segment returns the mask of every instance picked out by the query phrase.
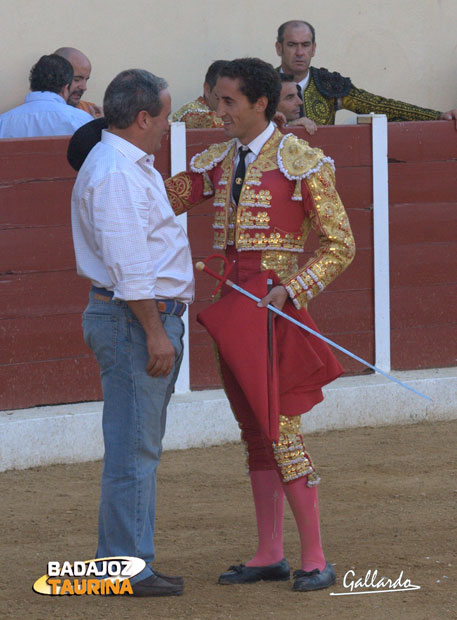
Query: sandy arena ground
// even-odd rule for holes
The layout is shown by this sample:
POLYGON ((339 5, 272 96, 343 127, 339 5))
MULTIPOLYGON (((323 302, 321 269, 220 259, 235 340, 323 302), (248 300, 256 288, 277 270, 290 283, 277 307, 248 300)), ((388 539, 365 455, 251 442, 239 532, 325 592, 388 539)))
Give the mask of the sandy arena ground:
MULTIPOLYGON (((328 559, 335 564, 338 580, 331 589, 309 593, 292 593, 290 582, 229 586, 217 586, 217 576, 231 564, 248 560, 256 547, 255 520, 241 445, 165 452, 159 471, 157 534, 157 567, 170 574, 182 574, 187 578, 184 596, 135 600, 129 597, 65 596, 40 596, 32 591, 33 582, 45 573, 48 560, 86 560, 92 558, 96 544, 96 524, 101 462, 53 466, 0 473, 2 534, 0 546, 1 569, 0 618, 19 620, 140 619, 259 620, 444 620, 457 618, 455 503, 457 498, 456 457, 457 421, 404 426, 360 429, 317 434, 309 437, 307 444, 323 478, 319 488, 324 548, 328 559), (351 569, 362 579, 369 569, 394 580, 403 572, 403 579, 420 586, 418 591, 335 596, 329 594, 350 592, 343 584, 344 574, 351 569)), ((285 522, 285 553, 293 569, 299 568, 299 545, 293 517, 287 508, 285 522)))

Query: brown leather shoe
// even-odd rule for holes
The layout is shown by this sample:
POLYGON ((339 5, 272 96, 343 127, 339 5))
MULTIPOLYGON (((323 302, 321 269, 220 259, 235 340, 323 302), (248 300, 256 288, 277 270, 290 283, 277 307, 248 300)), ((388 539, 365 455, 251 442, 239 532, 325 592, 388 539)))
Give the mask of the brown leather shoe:
POLYGON ((153 568, 155 574, 162 579, 163 579, 168 582, 175 585, 184 586, 184 578, 181 576, 169 576, 164 574, 153 568))
POLYGON ((158 574, 154 574, 149 577, 132 585, 133 596, 142 597, 167 596, 182 595, 184 590, 182 585, 176 585, 169 582, 157 575, 158 574))

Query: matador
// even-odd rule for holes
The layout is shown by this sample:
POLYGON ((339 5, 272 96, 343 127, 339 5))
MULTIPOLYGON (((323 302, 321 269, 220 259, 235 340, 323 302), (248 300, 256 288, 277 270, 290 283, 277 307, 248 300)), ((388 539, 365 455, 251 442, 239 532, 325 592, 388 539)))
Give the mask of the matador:
MULTIPOLYGON (((229 278, 241 284, 261 272, 272 269, 281 281, 262 299, 263 306, 272 303, 280 308, 287 302, 300 311, 342 272, 354 258, 355 246, 348 218, 335 187, 334 165, 331 159, 292 134, 283 135, 271 121, 278 103, 281 86, 278 74, 272 66, 258 59, 245 58, 230 62, 221 70, 216 86, 218 103, 217 114, 223 121, 228 142, 213 145, 192 158, 189 172, 184 172, 166 181, 167 192, 175 213, 181 213, 206 197, 212 196, 214 209, 214 248, 224 251, 234 266, 229 278), (319 235, 319 248, 305 264, 300 266, 300 259, 311 228, 319 235)), ((288 499, 297 524, 301 542, 301 568, 294 573, 294 590, 305 591, 328 587, 335 579, 334 569, 324 556, 321 545, 316 485, 319 479, 303 440, 300 415, 322 399, 320 387, 313 392, 296 392, 282 402, 279 420, 279 441, 271 443, 262 433, 246 398, 224 358, 220 356, 220 368, 224 386, 247 448, 248 462, 257 520, 258 548, 253 558, 244 564, 232 566, 218 578, 222 585, 267 580, 288 580, 290 575, 289 565, 284 557, 282 543, 282 528, 284 497, 288 499)), ((286 336, 278 345, 285 364, 301 366, 293 348, 286 336)), ((339 375, 342 370, 329 350, 325 363, 328 375, 321 385, 339 375)))

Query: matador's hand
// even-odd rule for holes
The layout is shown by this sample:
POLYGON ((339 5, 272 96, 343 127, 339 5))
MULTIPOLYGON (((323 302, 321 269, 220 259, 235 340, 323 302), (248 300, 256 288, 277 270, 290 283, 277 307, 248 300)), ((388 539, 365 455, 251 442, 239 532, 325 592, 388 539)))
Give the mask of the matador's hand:
POLYGON ((265 307, 270 304, 277 308, 277 309, 282 310, 284 304, 288 297, 288 293, 283 285, 278 285, 273 287, 269 293, 263 298, 258 302, 257 307, 265 307))

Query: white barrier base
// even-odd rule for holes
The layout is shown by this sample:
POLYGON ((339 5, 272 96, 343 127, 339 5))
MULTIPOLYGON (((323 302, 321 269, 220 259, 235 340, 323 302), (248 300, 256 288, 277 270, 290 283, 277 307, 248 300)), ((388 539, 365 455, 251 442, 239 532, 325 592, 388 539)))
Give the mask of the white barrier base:
MULTIPOLYGON (((432 404, 379 375, 370 375, 340 378, 324 390, 325 400, 302 418, 304 433, 365 426, 376 426, 453 419, 457 419, 457 368, 451 368, 391 373, 433 399, 432 404)), ((61 463, 74 463, 101 459, 103 455, 103 443, 101 427, 102 402, 89 402, 0 412, 0 471, 61 463)), ((164 450, 211 446, 239 440, 239 430, 223 390, 207 390, 174 395, 168 409, 167 431, 164 441, 164 450)))

